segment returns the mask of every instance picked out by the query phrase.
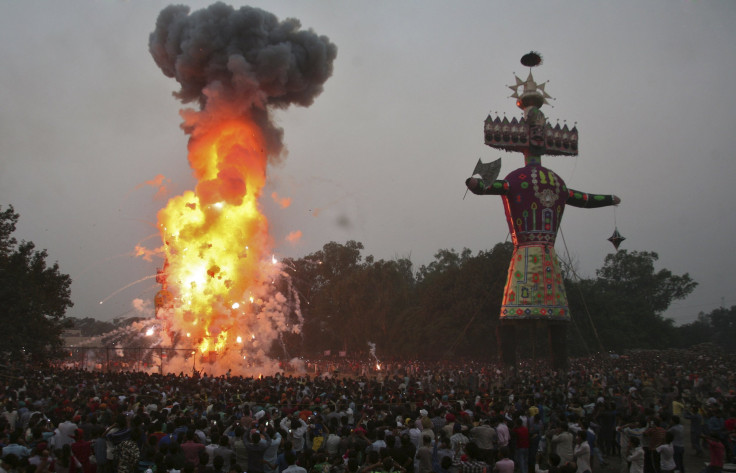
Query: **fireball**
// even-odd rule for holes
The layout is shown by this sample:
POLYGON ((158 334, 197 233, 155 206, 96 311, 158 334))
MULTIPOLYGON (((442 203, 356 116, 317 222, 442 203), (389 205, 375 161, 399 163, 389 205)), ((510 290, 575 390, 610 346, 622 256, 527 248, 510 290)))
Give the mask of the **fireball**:
POLYGON ((193 339, 200 353, 219 352, 227 347, 231 331, 250 316, 247 305, 242 307, 239 302, 253 288, 263 284, 267 279, 261 269, 262 263, 271 248, 267 220, 260 210, 258 200, 265 182, 267 159, 260 130, 256 125, 241 117, 211 124, 191 139, 189 149, 189 160, 198 182, 195 190, 171 199, 166 207, 159 212, 158 219, 167 265, 166 283, 175 300, 170 323, 193 339))

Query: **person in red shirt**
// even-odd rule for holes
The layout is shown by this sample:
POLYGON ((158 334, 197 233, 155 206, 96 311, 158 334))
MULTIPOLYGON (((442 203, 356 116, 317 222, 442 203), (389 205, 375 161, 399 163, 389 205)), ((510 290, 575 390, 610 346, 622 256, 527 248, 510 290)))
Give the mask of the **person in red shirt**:
POLYGON ((181 449, 187 462, 191 462, 196 468, 199 464, 199 455, 201 451, 205 450, 205 445, 202 444, 196 441, 194 431, 190 429, 186 434, 186 441, 181 444, 181 449))
POLYGON ((520 417, 517 417, 515 421, 515 426, 513 430, 514 436, 516 440, 515 443, 515 465, 520 473, 528 473, 529 437, 529 431, 520 417))
POLYGON ((703 473, 721 473, 723 467, 725 454, 725 448, 722 442, 716 437, 705 435, 703 433, 702 438, 707 442, 710 455, 710 459, 709 463, 703 473))
POLYGON ((736 417, 731 416, 724 421, 724 426, 725 430, 729 433, 733 432, 736 428, 736 417))
POLYGON ((74 436, 74 441, 71 445, 71 451, 74 456, 80 463, 79 467, 76 470, 85 473, 94 473, 96 470, 96 465, 90 463, 89 459, 93 452, 92 445, 92 441, 88 441, 84 440, 84 432, 80 429, 76 429, 74 436))

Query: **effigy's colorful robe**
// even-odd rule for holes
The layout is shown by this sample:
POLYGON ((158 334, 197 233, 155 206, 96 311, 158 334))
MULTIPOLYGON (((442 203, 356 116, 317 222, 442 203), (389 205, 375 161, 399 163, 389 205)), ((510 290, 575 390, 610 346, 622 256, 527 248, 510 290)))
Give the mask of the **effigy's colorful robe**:
POLYGON ((512 259, 509 267, 500 316, 502 320, 527 319, 539 319, 569 321, 570 317, 566 293, 558 259, 554 248, 556 237, 566 204, 587 208, 603 207, 613 204, 613 195, 594 195, 568 189, 563 180, 551 170, 541 166, 541 160, 532 158, 527 160, 527 165, 513 171, 503 180, 497 180, 487 185, 481 181, 476 193, 501 195, 514 247, 512 259))

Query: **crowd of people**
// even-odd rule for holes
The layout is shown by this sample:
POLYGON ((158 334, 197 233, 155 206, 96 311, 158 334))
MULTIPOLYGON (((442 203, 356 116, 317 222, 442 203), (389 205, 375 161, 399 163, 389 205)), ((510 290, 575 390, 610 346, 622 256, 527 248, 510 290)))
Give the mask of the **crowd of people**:
POLYGON ((736 420, 736 365, 733 357, 707 348, 684 351, 641 351, 622 356, 600 355, 569 360, 568 369, 553 371, 544 361, 522 362, 513 367, 481 362, 390 362, 377 371, 370 361, 353 376, 328 371, 319 375, 280 372, 269 376, 243 377, 231 372, 223 376, 94 371, 55 367, 5 366, 0 369, 2 472, 69 473, 193 472, 262 473, 548 473, 593 473, 617 465, 621 473, 685 473, 685 455, 701 455, 714 473, 732 458, 736 420))

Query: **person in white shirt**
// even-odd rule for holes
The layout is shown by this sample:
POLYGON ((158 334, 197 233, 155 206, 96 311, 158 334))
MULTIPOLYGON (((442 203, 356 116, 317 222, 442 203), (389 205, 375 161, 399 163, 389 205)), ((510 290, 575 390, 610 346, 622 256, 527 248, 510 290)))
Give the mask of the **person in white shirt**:
POLYGON ((306 439, 306 435, 308 427, 305 421, 295 415, 294 417, 284 417, 280 423, 280 428, 288 433, 295 452, 301 452, 305 449, 306 439))
POLYGON ((629 453, 625 459, 630 463, 629 469, 629 473, 644 473, 644 468, 645 454, 643 448, 641 447, 639 438, 635 437, 631 437, 629 441, 630 445, 629 453))
POLYGON ((580 430, 577 434, 577 443, 574 449, 574 460, 577 466, 576 473, 591 473, 590 458, 590 447, 587 441, 587 434, 585 430, 580 430))
POLYGON ((574 449, 574 436, 568 429, 568 424, 564 421, 550 439, 553 451, 560 456, 562 464, 568 463, 573 461, 574 449))
POLYGON ((507 447, 510 439, 510 433, 507 425, 506 424, 505 418, 501 417, 496 427, 496 438, 499 449, 503 447, 507 447))
POLYGON ((675 435, 670 431, 668 431, 665 436, 665 443, 657 447, 656 450, 659 454, 660 458, 660 473, 672 473, 676 468, 676 463, 674 459, 674 448, 672 443, 675 435))

